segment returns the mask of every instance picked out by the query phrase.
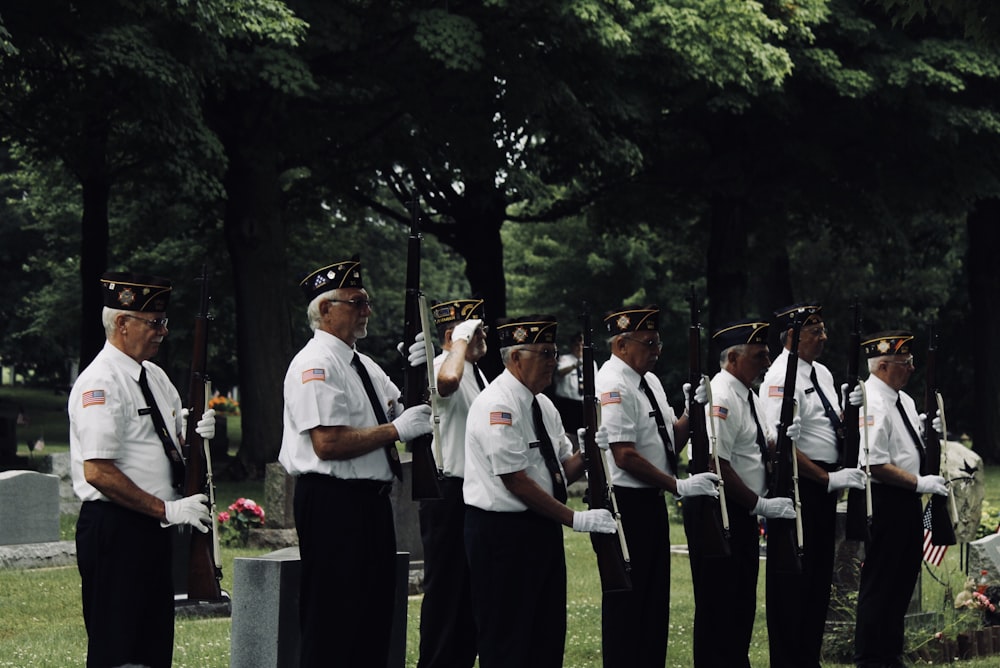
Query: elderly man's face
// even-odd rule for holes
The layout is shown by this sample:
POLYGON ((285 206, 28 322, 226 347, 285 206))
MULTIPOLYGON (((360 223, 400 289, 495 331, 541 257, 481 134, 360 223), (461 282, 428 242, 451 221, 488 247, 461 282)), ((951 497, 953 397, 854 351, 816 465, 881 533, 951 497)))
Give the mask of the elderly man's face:
POLYGON ((367 327, 368 319, 372 312, 368 294, 363 288, 343 288, 338 291, 338 296, 336 300, 328 300, 320 305, 321 317, 321 328, 339 338, 349 345, 353 346, 356 340, 365 338, 367 334, 367 327))
POLYGON ((532 393, 536 394, 540 392, 551 383, 554 375, 558 353, 556 346, 550 342, 543 344, 530 344, 522 346, 511 352, 509 367, 513 367, 511 371, 532 393))
POLYGON ((625 362, 628 366, 641 375, 653 370, 658 360, 662 345, 659 333, 650 331, 630 332, 618 336, 615 340, 614 346, 615 354, 625 362))
MULTIPOLYGON (((827 331, 823 322, 814 320, 809 324, 802 327, 800 334, 800 339, 798 351, 798 357, 807 362, 812 363, 822 355, 827 341, 827 331)), ((788 336, 791 336, 793 330, 789 330, 788 336)))
POLYGON ((760 374, 769 367, 771 362, 766 344, 746 344, 744 351, 740 353, 731 350, 729 358, 729 371, 742 382, 749 387, 760 374))
POLYGON ((117 335, 121 350, 130 357, 139 362, 151 359, 156 355, 163 340, 168 332, 165 322, 165 312, 138 312, 134 315, 130 314, 119 315, 117 319, 117 335))

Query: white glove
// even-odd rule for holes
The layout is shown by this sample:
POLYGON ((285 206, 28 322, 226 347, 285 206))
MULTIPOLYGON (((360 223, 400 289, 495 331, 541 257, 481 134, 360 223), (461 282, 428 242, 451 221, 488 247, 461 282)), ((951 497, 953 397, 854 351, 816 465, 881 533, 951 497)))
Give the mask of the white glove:
POLYGON ((610 534, 617 533, 617 525, 610 511, 603 509, 596 509, 594 510, 580 511, 574 512, 573 519, 573 529, 578 532, 597 533, 601 533, 610 534))
POLYGON ((848 398, 848 402, 853 406, 858 407, 862 406, 863 402, 863 394, 860 385, 856 385, 853 390, 849 393, 848 398))
POLYGON ((936 412, 934 417, 931 423, 932 427, 941 439, 944 437, 943 428, 940 416, 936 412))
POLYGON ((203 533, 207 533, 211 524, 211 518, 208 506, 208 497, 204 494, 198 494, 179 499, 164 502, 166 522, 163 526, 179 525, 186 524, 191 526, 203 533))
POLYGON ((916 482, 916 492, 920 494, 928 493, 938 495, 947 496, 948 492, 948 487, 944 478, 939 475, 929 475, 925 476, 918 476, 916 482))
MULTIPOLYGON (((609 449, 609 439, 607 429, 602 425, 595 433, 595 441, 597 445, 601 450, 606 451, 609 449)), ((584 443, 586 435, 586 428, 578 428, 577 433, 578 443, 584 443)))
POLYGON ((847 488, 858 489, 864 489, 866 485, 866 473, 862 469, 856 468, 847 468, 829 473, 828 492, 831 492, 847 488))
POLYGON ((786 428, 786 434, 791 441, 798 441, 801 434, 801 418, 797 414, 793 419, 792 423, 786 428))
MULTIPOLYGON (((425 339, 422 331, 418 331, 415 336, 414 343, 411 344, 406 355, 408 363, 412 367, 421 366, 427 362, 426 348, 424 343, 425 339)), ((400 341, 397 345, 397 351, 402 357, 404 354, 404 342, 400 341)))
MULTIPOLYGON (((706 386, 705 377, 703 376, 700 380, 698 386, 695 388, 694 397, 695 402, 703 405, 707 403, 708 395, 706 386)), ((684 383, 682 387, 685 399, 685 405, 690 411, 690 399, 691 383, 684 383)))
POLYGON ((759 515, 771 519, 795 519, 796 515, 793 502, 789 497, 778 497, 770 499, 763 497, 759 497, 752 514, 759 515))
POLYGON ((714 472, 704 472, 693 475, 686 479, 677 478, 676 483, 676 494, 681 497, 700 496, 709 496, 715 498, 719 497, 719 493, 717 485, 719 478, 714 472))
POLYGON ((396 428, 399 441, 407 442, 422 435, 430 433, 432 429, 431 414, 431 407, 426 404, 419 404, 403 411, 399 417, 392 421, 392 425, 396 428))
POLYGON ((214 409, 208 409, 203 413, 201 418, 196 424, 195 432, 204 440, 214 440, 216 432, 216 422, 215 417, 216 413, 214 409))
POLYGON ((460 340, 469 343, 477 331, 482 325, 482 320, 478 318, 466 320, 455 326, 452 332, 452 342, 460 340))

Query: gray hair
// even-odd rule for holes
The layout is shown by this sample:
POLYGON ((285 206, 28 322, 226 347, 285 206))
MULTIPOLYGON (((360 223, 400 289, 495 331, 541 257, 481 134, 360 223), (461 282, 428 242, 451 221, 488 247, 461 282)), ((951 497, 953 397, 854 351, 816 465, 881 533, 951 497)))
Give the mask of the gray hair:
POLYGON ((320 305, 322 302, 340 298, 339 289, 334 289, 321 294, 315 297, 309 304, 307 308, 307 315, 309 327, 313 331, 319 328, 321 318, 320 305))
POLYGON ((110 338, 114 332, 117 326, 117 320, 120 315, 130 315, 130 312, 125 310, 117 309, 105 306, 102 310, 102 321, 104 328, 106 337, 110 338))
POLYGON ((742 355, 746 353, 746 344, 736 344, 738 345, 731 346, 721 351, 719 361, 720 365, 720 369, 724 369, 728 361, 728 355, 730 351, 735 351, 737 354, 742 355))
POLYGON ((882 356, 873 357, 868 359, 868 368, 870 373, 874 373, 878 368, 879 364, 884 361, 885 362, 889 362, 892 356, 888 355, 884 355, 882 356))
POLYGON ((524 347, 521 345, 513 345, 500 348, 500 353, 503 365, 506 367, 509 362, 511 353, 517 350, 520 350, 524 347))

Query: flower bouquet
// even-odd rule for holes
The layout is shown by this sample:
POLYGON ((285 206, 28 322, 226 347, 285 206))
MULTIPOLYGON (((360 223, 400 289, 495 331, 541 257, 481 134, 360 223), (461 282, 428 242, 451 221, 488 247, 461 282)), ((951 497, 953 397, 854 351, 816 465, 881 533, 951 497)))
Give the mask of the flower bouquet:
POLYGON ((228 546, 247 547, 249 540, 249 535, 252 527, 262 527, 265 523, 265 514, 264 509, 252 500, 241 497, 228 507, 228 511, 218 512, 218 523, 221 541, 228 546))

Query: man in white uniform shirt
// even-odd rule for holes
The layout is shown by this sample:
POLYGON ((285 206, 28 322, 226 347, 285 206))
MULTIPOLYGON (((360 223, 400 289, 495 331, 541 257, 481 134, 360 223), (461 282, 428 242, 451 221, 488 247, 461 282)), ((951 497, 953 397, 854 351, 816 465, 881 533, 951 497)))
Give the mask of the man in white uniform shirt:
POLYGON ((658 377, 653 373, 662 345, 658 328, 659 309, 655 306, 623 307, 607 314, 603 320, 610 338, 611 358, 599 369, 594 386, 601 403, 601 423, 611 445, 607 459, 631 559, 631 590, 602 594, 602 655, 605 668, 621 666, 662 668, 666 660, 669 619, 670 571, 670 544, 668 512, 663 491, 677 496, 718 495, 716 473, 704 472, 685 480, 677 478, 678 452, 688 438, 688 416, 677 419, 658 377))
POLYGON ((694 665, 706 667, 749 668, 748 654, 757 604, 756 593, 759 564, 759 540, 757 516, 794 519, 794 508, 789 498, 767 499, 766 467, 776 434, 761 413, 763 407, 751 386, 770 363, 767 342, 768 323, 754 320, 745 320, 723 326, 712 335, 713 350, 720 351, 720 370, 711 381, 711 405, 705 405, 706 423, 713 421, 721 472, 726 491, 731 535, 729 557, 693 559, 691 565, 696 607, 694 625, 694 665))
POLYGON ((858 468, 839 469, 843 437, 840 397, 829 369, 817 361, 824 349, 827 337, 820 304, 801 303, 779 309, 775 314, 775 324, 779 328, 782 351, 765 375, 759 393, 767 425, 779 423, 788 360, 793 341, 793 322, 801 322, 795 388, 798 432, 796 442, 804 544, 801 574, 791 574, 771 567, 774 560, 767 561, 766 595, 771 668, 819 668, 822 642, 831 590, 836 530, 836 508, 839 490, 849 487, 864 488, 864 473, 858 468))
POLYGON ((294 510, 302 567, 300 594, 301 666, 365 666, 385 668, 393 616, 396 546, 390 495, 394 477, 402 477, 396 441, 407 441, 431 431, 429 405, 402 408, 399 390, 371 358, 356 351, 355 343, 366 336, 372 304, 363 284, 358 258, 316 269, 299 283, 308 301, 307 315, 314 335, 290 363, 284 381, 283 438, 278 460, 296 480, 294 510))
POLYGON ((462 494, 464 474, 466 420, 471 403, 485 387, 486 381, 477 363, 487 352, 484 302, 480 299, 460 299, 433 305, 431 310, 444 351, 433 360, 436 375, 437 403, 440 442, 435 441, 433 448, 443 475, 439 482, 442 498, 420 501, 419 515, 424 557, 423 597, 420 618, 420 647, 417 668, 471 668, 476 658, 476 631, 471 606, 470 581, 464 543, 465 506, 462 494))
MULTIPOLYGON (((870 466, 873 509, 871 534, 861 572, 856 621, 854 661, 859 668, 898 668, 908 664, 903 658, 904 618, 921 569, 923 532, 921 498, 924 493, 947 495, 948 491, 944 478, 938 475, 924 475, 924 450, 918 431, 920 422, 913 398, 902 391, 914 370, 910 332, 898 331, 881 332, 863 337, 861 347, 868 360, 870 375, 866 382, 868 446, 867 462, 870 466)), ((850 400, 856 405, 861 404, 860 389, 855 389, 850 400)), ((866 455, 863 449, 859 454, 859 465, 865 466, 866 455)))
POLYGON ((556 362, 556 321, 550 315, 498 320, 497 328, 505 370, 471 403, 466 431, 464 498, 466 503, 465 541, 472 581, 472 598, 481 668, 524 666, 560 668, 563 664, 566 624, 566 569, 561 526, 570 526, 578 531, 615 533, 616 523, 608 510, 574 511, 566 505, 566 485, 584 473, 581 454, 573 454, 558 413, 551 401, 540 392, 551 382, 556 362))
MULTIPOLYGON (((164 371, 151 361, 168 332, 166 312, 172 285, 166 279, 123 272, 103 274, 101 281, 104 303, 102 318, 107 339, 103 349, 78 377, 69 396, 71 471, 75 493, 83 501, 77 524, 76 539, 84 618, 88 636, 87 666, 97 668, 131 664, 163 668, 171 667, 174 631, 171 533, 165 526, 187 524, 204 533, 211 522, 205 494, 180 498, 184 477, 181 399, 164 371)), ((202 438, 211 439, 215 433, 214 410, 204 412, 195 429, 202 438)))

